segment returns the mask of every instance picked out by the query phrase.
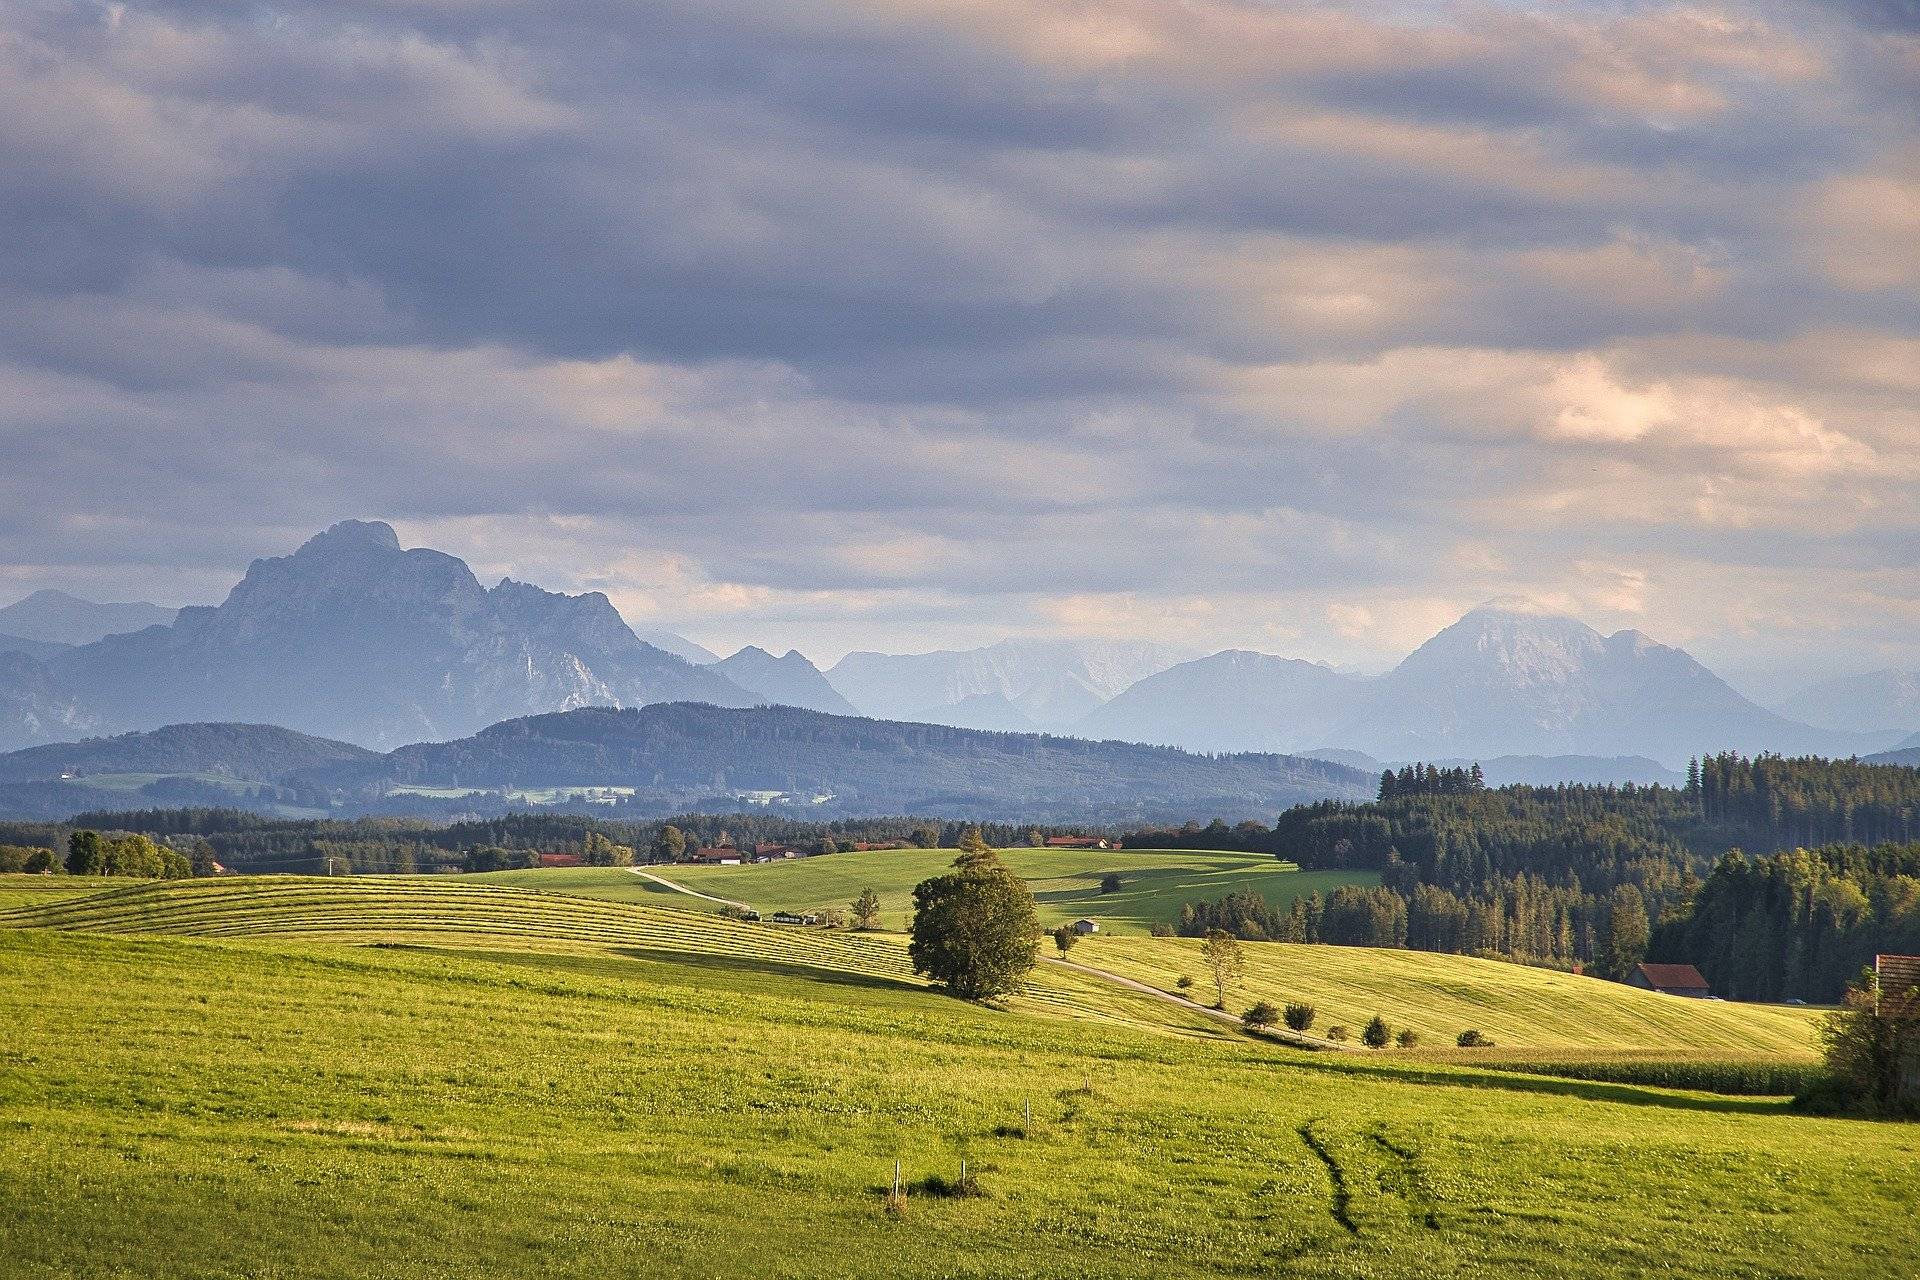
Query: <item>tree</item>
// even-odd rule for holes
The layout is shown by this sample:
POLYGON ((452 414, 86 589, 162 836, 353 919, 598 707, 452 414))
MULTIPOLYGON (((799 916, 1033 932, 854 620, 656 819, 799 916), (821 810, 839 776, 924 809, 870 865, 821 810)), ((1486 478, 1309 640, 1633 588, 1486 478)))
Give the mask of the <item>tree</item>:
POLYGON ((1244 956, 1238 940, 1230 933, 1221 929, 1213 929, 1206 934, 1201 944, 1201 956, 1213 977, 1217 995, 1215 1007, 1224 1009, 1228 992, 1242 978, 1244 971, 1244 956))
POLYGON ((214 848, 207 840, 196 840, 191 848, 189 859, 191 875, 195 877, 211 876, 217 874, 219 866, 214 848))
POLYGON ((959 855, 954 865, 962 868, 988 864, 999 865, 997 855, 987 843, 979 827, 974 825, 964 831, 958 843, 959 855))
POLYGON ((1601 965, 1605 976, 1616 981, 1624 981, 1645 958, 1649 939, 1649 922, 1644 901, 1638 889, 1627 883, 1615 888, 1608 903, 1604 921, 1604 935, 1601 946, 1601 965))
POLYGON ((1395 1042, 1400 1048, 1407 1049, 1415 1047, 1419 1044, 1419 1034, 1411 1028, 1403 1028, 1395 1035, 1395 1042))
POLYGON ((1045 846, 1045 837, 1039 829, 1030 829, 1027 835, 1027 842, 1030 847, 1040 848, 1045 846))
POLYGON ((916 885, 909 952, 915 972, 925 974, 960 998, 981 999, 1010 993, 1018 988, 1035 963, 1039 928, 1032 897, 1025 883, 1009 871, 987 845, 976 827, 961 837, 961 851, 949 872, 916 885))
POLYGON ((1494 1042, 1476 1029, 1467 1029, 1460 1033, 1456 1041, 1457 1046, 1462 1048, 1491 1047, 1494 1042))
POLYGON ((1317 1016, 1315 1006, 1309 1003, 1289 1003, 1284 1009, 1284 1019, 1287 1026, 1297 1032, 1306 1032, 1311 1028, 1317 1016))
POLYGON ((936 848, 940 845, 941 829, 937 824, 923 823, 915 827, 910 838, 913 844, 921 848, 936 848))
POLYGON ((1827 1087, 1842 1105, 1876 1115, 1920 1114, 1920 1001, 1920 987, 1899 993, 1882 992, 1876 973, 1868 968, 1848 991, 1842 1008, 1825 1016, 1819 1031, 1828 1075, 1827 1087))
POLYGON ((1109 871, 1102 876, 1099 885, 1099 893, 1103 895, 1119 892, 1123 886, 1122 876, 1116 871, 1109 871))
POLYGON ((1063 924, 1055 929, 1051 935, 1059 953, 1063 956, 1078 942, 1078 936, 1070 925, 1063 924))
POLYGON ((851 916, 854 927, 858 929, 876 929, 879 925, 880 901, 878 895, 871 887, 863 889, 851 904, 851 916))
POLYGON ((1327 1040, 1338 1043, 1343 1043, 1350 1037, 1347 1028, 1343 1025, 1336 1024, 1328 1028, 1324 1034, 1327 1040))
POLYGON ((651 858, 656 862, 676 862, 685 854, 687 841, 684 833, 676 826, 669 824, 663 826, 656 835, 650 847, 651 858))
POLYGON ((1368 1048, 1383 1049, 1390 1041, 1390 1029, 1381 1015, 1375 1014, 1363 1030, 1362 1041, 1368 1048))
POLYGON ((67 872, 74 875, 106 875, 106 852, 100 833, 89 830, 73 832, 69 840, 69 851, 66 863, 67 872))
POLYGON ((584 839, 582 861, 588 866, 631 866, 634 860, 634 853, 631 847, 617 844, 607 836, 598 832, 588 832, 584 839))
POLYGON ((1280 1020, 1280 1011, 1268 1001, 1262 1000, 1257 1002, 1242 1014, 1243 1025, 1252 1030, 1261 1030, 1275 1025, 1280 1020))
POLYGON ((839 853, 839 846, 836 840, 829 834, 823 834, 817 842, 817 853, 824 855, 839 853))

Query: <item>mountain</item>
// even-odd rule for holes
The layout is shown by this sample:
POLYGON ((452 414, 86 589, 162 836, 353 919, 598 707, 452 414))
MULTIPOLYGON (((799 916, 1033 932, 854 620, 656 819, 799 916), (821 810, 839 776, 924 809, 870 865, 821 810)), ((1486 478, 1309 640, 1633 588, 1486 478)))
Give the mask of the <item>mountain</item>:
POLYGON ((0 610, 0 633, 19 638, 73 645, 87 644, 109 635, 172 623, 177 611, 144 602, 118 603, 97 603, 57 590, 47 589, 36 592, 0 610))
POLYGON ((1883 670, 1860 675, 1833 679, 1809 687, 1778 707, 1780 714, 1823 728, 1854 731, 1895 730, 1908 734, 1920 728, 1920 672, 1883 670))
POLYGON ((1180 820, 1198 814, 1268 819, 1291 805, 1321 799, 1364 799, 1374 792, 1375 778, 1331 763, 1276 755, 1200 756, 1165 748, 834 716, 788 707, 722 708, 704 704, 664 704, 624 710, 592 708, 511 720, 459 741, 405 746, 376 761, 308 770, 288 780, 308 789, 333 788, 349 803, 408 803, 393 787, 470 789, 631 787, 634 793, 624 803, 639 812, 667 813, 749 802, 794 804, 809 814, 915 814, 1034 821, 1180 820))
POLYGON ((73 646, 58 642, 32 639, 6 634, 0 634, 0 653, 20 653, 37 660, 44 660, 73 646))
POLYGON ((1179 664, 1144 678, 1080 720, 1076 731, 1085 736, 1160 743, 1202 751, 1255 751, 1296 750, 1326 743, 1328 731, 1347 714, 1365 686, 1318 664, 1240 650, 1231 650, 1179 664))
POLYGON ((726 659, 711 664, 708 669, 717 672, 740 687, 771 703, 848 716, 859 714, 810 661, 795 649, 778 658, 762 648, 748 645, 726 659))
POLYGON ((970 695, 948 704, 925 708, 905 718, 913 721, 994 732, 1031 733, 1039 731, 1040 726, 1016 705, 1001 694, 988 692, 970 695))
POLYGON ((568 597, 509 580, 484 589, 461 559, 426 548, 404 550, 386 524, 346 521, 316 536, 290 556, 257 560, 220 606, 181 609, 173 624, 117 635, 54 656, 48 668, 122 730, 196 721, 267 723, 371 746, 459 736, 512 716, 590 705, 632 705, 661 700, 696 699, 732 706, 750 705, 756 699, 723 677, 638 640, 602 593, 568 597))
POLYGON ((635 634, 644 642, 695 665, 711 665, 719 661, 719 655, 691 640, 672 632, 663 630, 634 628, 635 634))
MULTIPOLYGON (((1139 680, 1192 655, 1167 646, 1124 641, 1010 640, 979 649, 904 655, 858 652, 847 654, 827 673, 834 686, 863 713, 884 718, 943 718, 943 710, 984 695, 1006 700, 1026 724, 1063 730, 1139 680)), ((980 707, 960 714, 977 720, 980 707)))
POLYGON ((71 739, 97 729, 100 720, 45 665, 21 652, 0 652, 0 750, 9 750, 38 743, 71 739))
POLYGON ((1495 604, 1476 609, 1432 638, 1369 688, 1358 712, 1333 730, 1328 743, 1388 759, 1553 755, 1646 755, 1671 768, 1702 752, 1728 750, 1847 755, 1861 748, 1864 739, 1798 724, 1752 703, 1683 651, 1662 645, 1633 630, 1604 636, 1575 619, 1495 604))
POLYGON ((302 769, 379 760, 378 752, 269 725, 225 724, 180 724, 146 732, 38 746, 0 756, 0 783, 82 778, 103 774, 218 774, 240 779, 274 781, 302 769))

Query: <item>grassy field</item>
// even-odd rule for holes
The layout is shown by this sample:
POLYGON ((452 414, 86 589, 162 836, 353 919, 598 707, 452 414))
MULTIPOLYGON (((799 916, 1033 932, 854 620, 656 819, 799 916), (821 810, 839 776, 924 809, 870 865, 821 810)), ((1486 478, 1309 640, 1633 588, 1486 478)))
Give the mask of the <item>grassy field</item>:
MULTIPOLYGON (((1232 891, 1255 889, 1276 905, 1349 883, 1377 884, 1377 875, 1361 872, 1303 872, 1293 864, 1262 855, 1217 851, 1120 850, 1011 848, 1001 851, 1002 860, 1031 885, 1043 922, 1050 926, 1083 916, 1095 917, 1109 933, 1145 935, 1153 923, 1173 923, 1185 902, 1216 899, 1232 891), (1123 887, 1112 895, 1099 893, 1100 878, 1110 870, 1121 874, 1123 887)), ((949 868, 956 851, 907 849, 846 853, 741 867, 652 866, 649 870, 699 892, 746 903, 761 911, 834 907, 843 910, 865 888, 872 887, 881 899, 883 927, 905 930, 914 885, 949 868)), ((717 904, 669 892, 616 868, 581 868, 491 873, 479 878, 555 891, 646 901, 692 910, 718 910, 717 904)))
MULTIPOLYGON (((1320 1028, 1341 1023, 1355 1035, 1377 1013, 1396 1028, 1411 1027, 1429 1048, 1452 1046, 1460 1032, 1472 1027, 1495 1040, 1495 1049, 1611 1050, 1636 1049, 1708 1054, 1767 1055, 1805 1060, 1814 1057, 1814 1029, 1820 1009, 1700 1001, 1666 996, 1592 978, 1491 960, 1403 950, 1270 943, 1242 944, 1247 973, 1228 1003, 1236 1011, 1261 998, 1280 1006, 1300 1000, 1317 1006, 1320 1028)), ((1082 941, 1069 958, 1171 991, 1182 974, 1195 978, 1195 992, 1210 1000, 1213 994, 1197 939, 1092 939, 1082 941)))
POLYGON ((1896 1276, 1920 1270, 1920 1240, 1902 1228, 1920 1194, 1920 1128, 1798 1117, 1778 1103, 1528 1077, 1357 1054, 1304 1054, 1245 1039, 1179 1036, 1030 1003, 1007 1011, 962 1004, 903 981, 861 951, 825 964, 801 937, 677 913, 613 903, 535 903, 589 932, 647 916, 684 936, 669 946, 524 935, 520 892, 471 886, 459 902, 408 896, 414 918, 374 920, 375 899, 332 884, 323 898, 274 903, 282 881, 217 887, 152 886, 16 914, 105 928, 301 931, 303 936, 153 937, 0 929, 0 1273, 12 1277, 838 1276, 865 1271, 902 1276, 1896 1276), (897 1158, 909 1183, 955 1176, 964 1157, 984 1195, 952 1200, 921 1186, 895 1217, 881 1198, 897 1158), (341 946, 378 936, 406 947, 341 946))
POLYGON ((0 873, 0 909, 44 903, 89 894, 100 890, 102 882, 95 880, 33 874, 0 873))

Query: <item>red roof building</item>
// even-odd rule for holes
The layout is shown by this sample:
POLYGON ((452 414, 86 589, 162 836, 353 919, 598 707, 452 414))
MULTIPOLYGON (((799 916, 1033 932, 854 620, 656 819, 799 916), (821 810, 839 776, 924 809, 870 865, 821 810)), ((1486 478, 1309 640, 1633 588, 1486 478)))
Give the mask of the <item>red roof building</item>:
POLYGON ((1051 836, 1046 838, 1046 846, 1052 848, 1107 848, 1109 843, 1105 838, 1089 836, 1051 836))
POLYGON ((1626 980, 1628 985, 1665 994, 1693 998, 1708 998, 1711 994, 1711 986, 1695 966, 1688 964, 1641 963, 1626 980))
POLYGON ((1890 1001, 1906 1002, 1920 993, 1920 956, 1896 955, 1876 955, 1874 967, 1879 989, 1879 999, 1883 1004, 1890 1001))
POLYGON ((686 861, 714 865, 739 865, 745 860, 742 851, 737 848, 726 846, 696 848, 686 855, 686 861))
POLYGON ((538 857, 538 864, 540 868, 578 867, 584 864, 581 855, 561 853, 540 853, 538 857))

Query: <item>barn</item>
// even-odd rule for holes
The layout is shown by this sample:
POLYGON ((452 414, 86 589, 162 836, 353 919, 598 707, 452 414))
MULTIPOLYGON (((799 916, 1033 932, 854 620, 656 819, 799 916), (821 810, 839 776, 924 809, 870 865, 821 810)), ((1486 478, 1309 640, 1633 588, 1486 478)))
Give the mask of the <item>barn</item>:
POLYGON ((1689 964, 1640 963, 1626 980, 1628 985, 1665 994, 1691 998, 1707 998, 1711 996, 1711 986, 1697 968, 1689 964))

